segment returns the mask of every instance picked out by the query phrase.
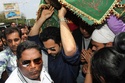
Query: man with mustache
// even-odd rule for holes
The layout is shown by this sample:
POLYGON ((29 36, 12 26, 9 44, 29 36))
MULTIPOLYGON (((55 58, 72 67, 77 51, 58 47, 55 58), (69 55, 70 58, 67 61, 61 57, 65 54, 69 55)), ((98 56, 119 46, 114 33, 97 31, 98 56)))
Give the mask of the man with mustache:
POLYGON ((17 48, 17 66, 18 66, 12 73, 5 83, 53 83, 53 82, 50 77, 48 73, 46 72, 44 67, 43 66, 42 55, 41 51, 41 47, 37 44, 34 42, 29 41, 27 40, 20 44, 19 45, 17 48))
MULTIPOLYGON (((49 26, 44 29, 43 30, 39 36, 39 32, 41 28, 41 27, 46 20, 53 14, 54 10, 53 6, 52 8, 51 6, 48 11, 48 9, 44 9, 42 12, 41 17, 37 20, 35 24, 31 29, 30 33, 29 34, 29 39, 38 43, 44 44, 42 45, 44 46, 40 45, 43 47, 43 51, 48 55, 44 55, 47 57, 46 62, 48 63, 46 67, 47 69, 48 67, 48 71, 51 77, 54 82, 55 83, 76 83, 76 79, 78 75, 79 67, 80 58, 80 54, 77 47, 74 39, 71 32, 70 31, 65 18, 65 14, 67 13, 66 8, 62 7, 58 12, 59 21, 60 25, 60 28, 52 26, 49 26), (41 40, 36 40, 39 39, 41 40)), ((43 62, 45 63, 44 60, 43 62)))
MULTIPOLYGON (((2 75, 4 71, 7 71, 7 74, 10 75, 13 70, 17 67, 16 60, 17 59, 16 54, 17 47, 21 42, 21 35, 22 35, 20 30, 17 28, 7 28, 6 30, 5 28, 4 35, 5 39, 8 46, 7 45, 6 49, 0 52, 0 80, 2 77, 2 75)), ((4 74, 3 76, 5 76, 4 74)))

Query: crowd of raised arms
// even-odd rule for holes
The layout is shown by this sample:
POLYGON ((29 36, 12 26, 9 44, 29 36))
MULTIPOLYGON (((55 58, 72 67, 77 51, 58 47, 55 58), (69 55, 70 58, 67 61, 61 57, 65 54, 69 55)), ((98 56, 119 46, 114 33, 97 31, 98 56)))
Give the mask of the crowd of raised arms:
POLYGON ((85 22, 78 17, 76 22, 76 20, 71 20, 65 15, 69 12, 68 9, 63 6, 58 10, 58 16, 59 22, 58 20, 59 27, 51 26, 47 26, 43 29, 42 27, 46 21, 50 19, 55 11, 55 8, 52 6, 47 7, 42 10, 40 15, 32 27, 26 26, 28 25, 18 24, 12 22, 9 27, 0 30, 0 83, 125 83, 125 31, 124 33, 125 24, 122 18, 120 19, 116 16, 112 14, 108 17, 104 23, 97 25, 90 25, 85 22))

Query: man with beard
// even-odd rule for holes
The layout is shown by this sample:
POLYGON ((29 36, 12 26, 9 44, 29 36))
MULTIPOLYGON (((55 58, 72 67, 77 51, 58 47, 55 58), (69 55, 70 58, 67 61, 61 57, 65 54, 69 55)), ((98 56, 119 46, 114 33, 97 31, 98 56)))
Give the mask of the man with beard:
MULTIPOLYGON (((47 57, 48 63, 48 71, 51 77, 54 82, 55 83, 76 83, 76 79, 78 75, 79 68, 79 64, 78 64, 80 60, 79 52, 74 39, 66 22, 65 15, 67 11, 66 10, 63 6, 59 11, 58 14, 58 16, 60 20, 60 28, 55 27, 51 26, 47 27, 41 32, 40 37, 41 42, 43 45, 43 49, 46 53, 49 56, 47 57)), ((40 18, 39 19, 31 29, 30 34, 29 32, 30 39, 34 40, 39 39, 39 35, 38 35, 42 24, 51 16, 53 12, 54 12, 52 7, 48 8, 50 9, 45 9, 43 10, 40 18)), ((38 44, 38 41, 37 42, 38 44)))
POLYGON ((7 71, 7 74, 10 75, 13 70, 17 67, 16 60, 17 58, 16 53, 17 47, 21 42, 21 31, 17 28, 7 28, 6 30, 5 28, 4 35, 5 39, 8 46, 7 48, 6 46, 6 49, 0 52, 0 79, 4 71, 7 71))
POLYGON ((94 79, 93 78, 93 82, 92 81, 91 72, 90 69, 91 65, 90 61, 92 60, 90 60, 94 53, 101 49, 105 47, 112 47, 113 46, 113 42, 115 37, 115 34, 111 31, 107 25, 108 24, 104 24, 100 29, 95 29, 92 34, 92 50, 82 50, 81 56, 85 59, 88 64, 87 68, 85 69, 83 66, 83 72, 87 72, 86 73, 85 81, 83 82, 88 83, 99 83, 94 79))
MULTIPOLYGON (((95 26, 93 25, 91 26, 81 20, 79 20, 79 28, 73 31, 72 33, 77 45, 80 52, 83 50, 87 50, 92 48, 92 46, 91 41, 92 41, 91 37, 93 30, 94 32, 95 26)), ((84 59, 83 60, 81 56, 82 62, 80 62, 80 66, 79 75, 77 79, 77 82, 79 83, 83 83, 83 80, 85 75, 86 74, 82 73, 82 68, 83 64, 85 67, 87 63, 86 62, 84 59)))

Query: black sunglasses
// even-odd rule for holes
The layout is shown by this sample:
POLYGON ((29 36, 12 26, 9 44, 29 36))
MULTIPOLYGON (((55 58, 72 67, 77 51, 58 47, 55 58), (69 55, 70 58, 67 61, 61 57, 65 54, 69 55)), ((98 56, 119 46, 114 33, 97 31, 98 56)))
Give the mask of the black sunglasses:
POLYGON ((57 50, 53 47, 51 48, 47 48, 43 47, 43 50, 49 51, 48 50, 52 51, 56 51, 57 50))
MULTIPOLYGON (((30 66, 31 60, 24 60, 22 63, 23 68, 24 67, 26 67, 30 66)), ((32 61, 37 65, 41 64, 42 62, 42 58, 40 57, 41 58, 37 58, 32 61)))

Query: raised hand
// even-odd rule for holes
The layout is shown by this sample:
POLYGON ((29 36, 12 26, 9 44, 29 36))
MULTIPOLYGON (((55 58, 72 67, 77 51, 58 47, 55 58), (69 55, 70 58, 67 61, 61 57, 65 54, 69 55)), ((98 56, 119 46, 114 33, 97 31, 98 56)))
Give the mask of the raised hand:
POLYGON ((50 17, 51 17, 54 11, 54 7, 50 6, 46 6, 48 7, 42 7, 44 8, 40 10, 42 11, 39 10, 38 14, 39 14, 35 23, 33 27, 32 27, 30 32, 29 35, 30 36, 38 35, 40 32, 41 31, 42 33, 42 31, 41 27, 46 20, 50 17), (41 13, 40 14, 40 12, 41 12, 41 13))
POLYGON ((45 20, 52 16, 52 15, 54 11, 54 7, 50 6, 49 9, 44 9, 43 8, 42 13, 40 18, 42 19, 46 19, 45 20))
POLYGON ((59 11, 58 9, 58 15, 59 19, 61 19, 65 17, 65 15, 67 12, 66 8, 62 7, 59 11))

